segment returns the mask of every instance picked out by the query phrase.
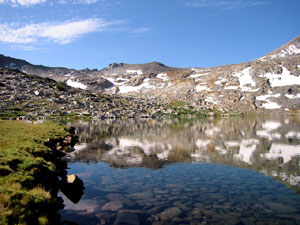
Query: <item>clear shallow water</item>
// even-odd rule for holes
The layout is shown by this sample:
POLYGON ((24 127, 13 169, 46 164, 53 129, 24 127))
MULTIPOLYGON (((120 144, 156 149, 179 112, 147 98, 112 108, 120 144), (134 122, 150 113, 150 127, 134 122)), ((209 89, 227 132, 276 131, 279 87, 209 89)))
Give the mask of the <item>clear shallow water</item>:
POLYGON ((81 200, 76 205, 64 197, 66 208, 61 211, 62 219, 72 221, 81 224, 300 224, 300 195, 295 192, 299 189, 300 121, 296 118, 248 118, 208 119, 185 121, 170 120, 158 121, 120 121, 80 122, 73 124, 77 127, 77 131, 84 143, 77 147, 77 151, 69 156, 69 173, 76 173, 84 182, 86 188, 81 200))

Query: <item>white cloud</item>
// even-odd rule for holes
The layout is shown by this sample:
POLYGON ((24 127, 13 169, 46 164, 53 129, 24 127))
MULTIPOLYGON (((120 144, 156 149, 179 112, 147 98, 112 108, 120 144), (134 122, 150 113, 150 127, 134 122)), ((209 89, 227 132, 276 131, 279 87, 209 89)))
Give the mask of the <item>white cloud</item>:
POLYGON ((194 1, 189 1, 185 2, 185 5, 189 7, 198 8, 212 8, 229 9, 233 9, 249 7, 263 5, 265 5, 269 3, 268 1, 247 0, 196 0, 194 1))
MULTIPOLYGON (((27 7, 37 5, 46 2, 48 2, 48 0, 0 0, 0 4, 7 4, 13 7, 24 6, 22 7, 27 7)), ((93 4, 99 2, 111 5, 113 3, 106 3, 106 0, 57 0, 57 3, 62 4, 93 4)), ((51 0, 49 4, 51 5, 55 4, 51 0)))
POLYGON ((107 30, 112 26, 121 24, 124 21, 115 21, 109 22, 99 18, 93 18, 77 21, 70 21, 59 23, 43 23, 31 24, 20 27, 16 24, 13 23, 9 24, 0 24, 0 41, 7 43, 34 43, 38 41, 52 41, 56 43, 62 44, 66 44, 71 42, 75 40, 85 34, 95 32, 99 32, 107 30))
POLYGON ((130 32, 134 34, 139 34, 148 32, 150 29, 151 28, 136 28, 138 29, 134 29, 130 32))
POLYGON ((58 3, 61 4, 93 4, 99 2, 104 3, 107 1, 105 0, 58 0, 58 3))
POLYGON ((0 4, 8 4, 14 7, 19 6, 31 6, 43 3, 47 1, 48 0, 0 0, 0 4))

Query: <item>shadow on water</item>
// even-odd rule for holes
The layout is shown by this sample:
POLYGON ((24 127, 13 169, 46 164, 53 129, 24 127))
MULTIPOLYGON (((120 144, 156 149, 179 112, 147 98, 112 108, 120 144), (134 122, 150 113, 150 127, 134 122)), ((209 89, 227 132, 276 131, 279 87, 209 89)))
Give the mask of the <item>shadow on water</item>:
POLYGON ((300 119, 296 117, 257 117, 245 118, 237 118, 186 120, 129 120, 77 122, 73 124, 81 140, 76 151, 67 156, 71 173, 76 173, 84 182, 86 189, 82 198, 76 205, 64 197, 66 207, 61 212, 63 220, 71 220, 79 224, 260 224, 264 223, 273 224, 300 224, 300 194, 300 171, 300 119))

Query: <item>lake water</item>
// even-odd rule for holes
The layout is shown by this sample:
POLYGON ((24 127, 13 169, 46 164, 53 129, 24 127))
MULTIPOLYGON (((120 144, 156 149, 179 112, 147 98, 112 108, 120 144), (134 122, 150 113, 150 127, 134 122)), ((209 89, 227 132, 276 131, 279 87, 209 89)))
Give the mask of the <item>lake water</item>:
POLYGON ((75 173, 83 180, 85 187, 84 193, 80 201, 75 205, 62 194, 66 207, 60 211, 63 221, 70 221, 80 224, 237 224, 300 224, 300 117, 239 117, 218 119, 210 118, 191 120, 128 120, 76 122, 72 124, 81 140, 75 151, 68 156, 69 165, 68 174, 75 173))

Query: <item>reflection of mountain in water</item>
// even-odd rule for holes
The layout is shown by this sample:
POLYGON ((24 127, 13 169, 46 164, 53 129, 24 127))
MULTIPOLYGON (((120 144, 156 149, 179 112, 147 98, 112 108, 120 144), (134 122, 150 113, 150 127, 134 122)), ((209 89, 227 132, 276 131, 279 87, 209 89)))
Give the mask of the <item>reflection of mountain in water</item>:
POLYGON ((87 162, 94 161, 108 162, 111 166, 120 168, 139 167, 160 168, 167 163, 180 162, 190 162, 194 163, 205 162, 218 163, 241 167, 254 169, 270 176, 274 177, 300 191, 300 119, 296 117, 279 118, 254 117, 249 118, 204 119, 196 120, 154 120, 100 121, 80 122, 73 124, 82 140, 88 143, 79 146, 78 150, 70 155, 71 160, 78 160, 87 162))

